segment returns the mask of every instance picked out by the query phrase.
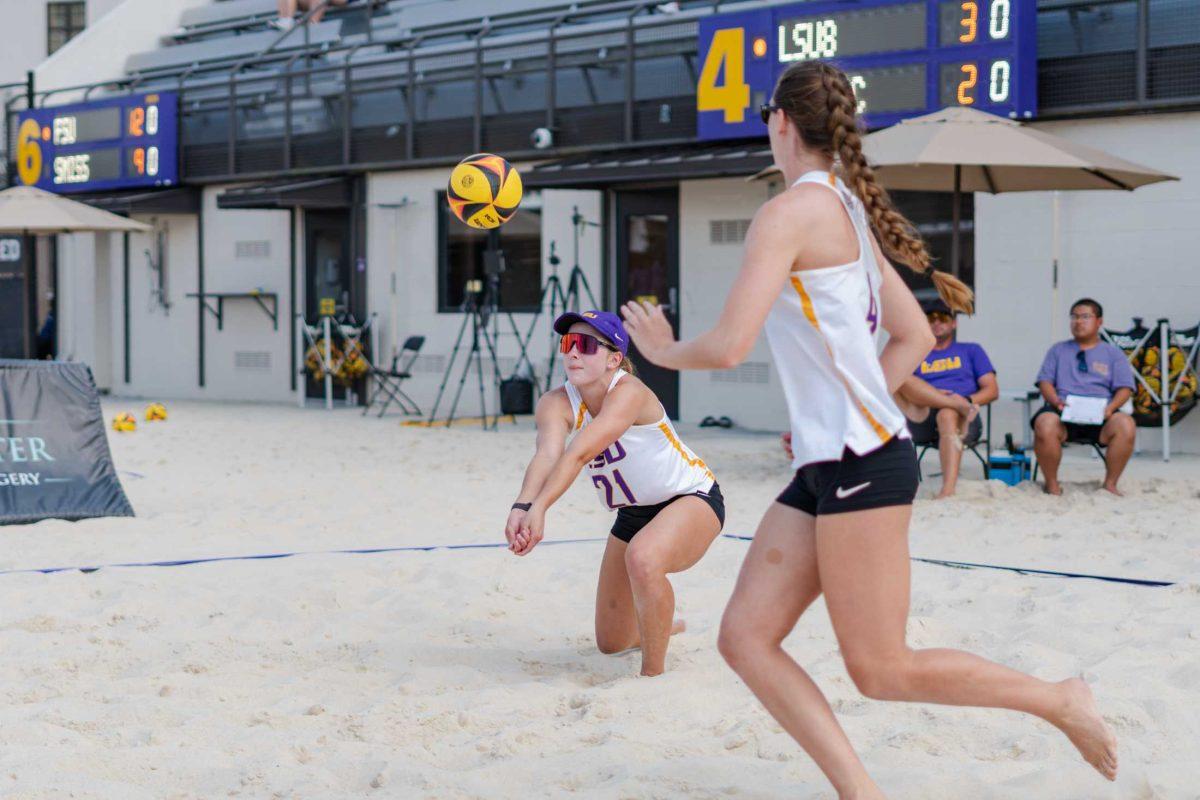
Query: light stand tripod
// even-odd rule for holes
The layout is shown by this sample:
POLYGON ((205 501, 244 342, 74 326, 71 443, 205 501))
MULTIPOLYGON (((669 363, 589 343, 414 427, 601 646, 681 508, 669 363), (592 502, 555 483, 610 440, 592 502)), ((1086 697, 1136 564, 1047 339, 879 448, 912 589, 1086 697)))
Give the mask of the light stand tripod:
MULTIPOLYGON (((551 241, 549 259, 551 274, 543 288, 538 306, 523 340, 519 338, 523 352, 527 352, 527 348, 543 309, 547 309, 551 322, 567 310, 578 311, 581 286, 593 308, 599 308, 586 276, 579 264, 580 240, 583 230, 590 226, 599 228, 600 224, 584 218, 575 205, 572 212, 573 247, 574 261, 568 276, 566 290, 558 274, 558 266, 562 263, 555 250, 557 242, 551 241)), ((549 391, 552 383, 557 350, 554 340, 555 333, 551 329, 548 366, 544 391, 549 391)))
MULTIPOLYGON (((469 324, 471 328, 471 344, 446 421, 447 428, 452 424, 467 377, 474 360, 480 394, 480 411, 483 430, 496 429, 500 416, 499 409, 490 422, 486 407, 486 395, 483 371, 483 356, 480 340, 486 345, 492 364, 493 389, 499 389, 501 378, 497 355, 500 276, 505 270, 504 256, 499 244, 499 232, 493 229, 489 232, 487 248, 484 253, 484 269, 486 280, 486 289, 482 280, 467 281, 464 300, 459 310, 465 315, 427 423, 432 425, 451 374, 469 324), (490 320, 493 324, 492 330, 487 329, 490 320)), ((521 339, 511 312, 506 312, 522 355, 516 363, 529 360, 524 343, 521 339)))

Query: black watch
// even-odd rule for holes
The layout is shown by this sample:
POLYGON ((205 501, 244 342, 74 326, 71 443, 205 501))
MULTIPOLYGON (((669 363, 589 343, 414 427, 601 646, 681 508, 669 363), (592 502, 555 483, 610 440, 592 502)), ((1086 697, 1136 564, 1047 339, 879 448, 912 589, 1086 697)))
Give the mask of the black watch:
POLYGON ((525 503, 517 502, 512 505, 512 510, 516 510, 529 511, 533 503, 525 503))

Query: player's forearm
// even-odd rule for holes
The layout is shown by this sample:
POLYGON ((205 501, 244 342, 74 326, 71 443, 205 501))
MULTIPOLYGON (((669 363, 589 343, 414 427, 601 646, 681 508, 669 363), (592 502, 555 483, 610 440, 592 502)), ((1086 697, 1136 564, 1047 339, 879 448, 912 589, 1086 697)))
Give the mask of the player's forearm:
POLYGON ((885 346, 879 358, 889 393, 894 393, 912 377, 914 372, 931 349, 933 340, 931 333, 929 336, 899 337, 893 336, 885 346))
POLYGON ((529 464, 525 473, 521 488, 516 501, 522 503, 531 503, 545 484, 547 478, 551 473, 557 459, 549 456, 536 455, 529 464))
POLYGON ((691 340, 675 342, 664 351, 658 362, 660 366, 677 370, 698 370, 729 369, 738 365, 748 354, 753 345, 753 339, 746 341, 715 328, 691 340))
POLYGON ((532 499, 531 503, 544 511, 553 505, 568 489, 590 458, 577 449, 568 449, 554 464, 539 490, 532 499))

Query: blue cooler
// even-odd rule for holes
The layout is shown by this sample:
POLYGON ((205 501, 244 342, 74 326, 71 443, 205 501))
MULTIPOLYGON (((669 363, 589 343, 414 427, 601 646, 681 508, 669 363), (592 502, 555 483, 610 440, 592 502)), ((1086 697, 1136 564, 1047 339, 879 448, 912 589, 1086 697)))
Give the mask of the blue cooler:
POLYGON ((999 451, 991 453, 989 461, 989 478, 1003 481, 1013 487, 1022 481, 1031 479, 1032 464, 1028 456, 1023 452, 1010 452, 999 451))

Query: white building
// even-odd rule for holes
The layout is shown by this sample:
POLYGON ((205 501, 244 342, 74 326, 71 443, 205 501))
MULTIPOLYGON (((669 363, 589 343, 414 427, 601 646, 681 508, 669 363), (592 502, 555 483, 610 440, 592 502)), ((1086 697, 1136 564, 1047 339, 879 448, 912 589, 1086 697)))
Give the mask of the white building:
MULTIPOLYGON (((517 221, 506 232, 508 302, 526 310, 549 275, 552 246, 566 280, 579 233, 579 264, 599 302, 609 306, 635 295, 677 302, 680 335, 693 336, 712 324, 740 264, 745 224, 774 187, 744 178, 766 163, 762 142, 695 143, 694 62, 697 20, 711 13, 712 2, 681 3, 681 11, 608 14, 558 0, 495 2, 397 0, 372 10, 354 3, 309 30, 309 43, 293 36, 270 48, 272 0, 201 2, 128 0, 38 70, 39 88, 133 77, 138 91, 184 86, 183 188, 163 193, 124 193, 97 200, 156 226, 156 235, 58 237, 58 356, 90 362, 101 386, 123 396, 293 402, 299 392, 321 394, 300 372, 293 315, 315 319, 323 296, 376 329, 376 361, 386 363, 410 334, 427 337, 406 389, 427 412, 438 390, 462 323, 460 281, 480 276, 467 229, 448 225, 440 194, 453 161, 477 148, 508 154, 532 186, 517 221), (456 44, 488 16, 496 64, 456 44), (637 42, 633 64, 646 64, 626 105, 623 45, 632 34, 637 42), (536 152, 527 137, 543 120, 554 121, 555 146, 536 152), (548 26, 557 20, 556 72, 545 64, 548 26), (473 135, 474 69, 485 81, 473 135), (238 114, 229 122, 230 85, 235 87, 238 114), (349 121, 339 115, 346 95, 355 103, 349 121), (544 75, 557 74, 551 109, 544 75), (323 73, 303 74, 306 57, 323 73)), ((1189 260, 1200 239, 1200 76, 1164 83, 1164 70, 1200 52, 1200 8, 1180 0, 1138 0, 1107 4, 1042 2, 1039 127, 1182 178, 1136 191, 1059 194, 1058 286, 1052 270, 1054 195, 1045 193, 975 197, 970 252, 979 312, 960 326, 961 336, 986 346, 1006 393, 1025 392, 1049 344, 1067 337, 1067 307, 1081 295, 1104 303, 1108 328, 1127 329, 1133 316, 1189 328, 1200 321, 1200 304, 1189 260), (1103 98, 1087 95, 1101 78, 1111 87, 1103 98), (1145 37, 1134 12, 1145 4, 1145 37)), ((782 395, 764 341, 733 371, 649 376, 673 413, 687 423, 722 414, 749 428, 779 430, 786 422, 782 395)), ((946 198, 927 195, 900 199, 944 253, 946 198)), ((1020 404, 1004 398, 994 408, 993 443, 1010 431, 1023 439, 1020 404)), ((506 317, 499 318, 500 371, 511 372, 518 351, 506 317)), ((529 352, 541 378, 549 352, 548 318, 541 318, 529 352)), ((1175 432, 1175 448, 1196 451, 1196 415, 1175 432)), ((478 393, 471 378, 458 414, 478 414, 478 393)), ((1158 432, 1143 430, 1142 447, 1157 449, 1158 432)), ((533 318, 523 309, 513 319, 523 333, 533 318)))

